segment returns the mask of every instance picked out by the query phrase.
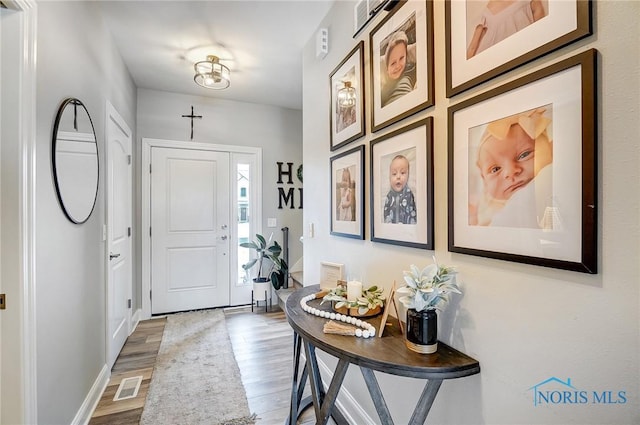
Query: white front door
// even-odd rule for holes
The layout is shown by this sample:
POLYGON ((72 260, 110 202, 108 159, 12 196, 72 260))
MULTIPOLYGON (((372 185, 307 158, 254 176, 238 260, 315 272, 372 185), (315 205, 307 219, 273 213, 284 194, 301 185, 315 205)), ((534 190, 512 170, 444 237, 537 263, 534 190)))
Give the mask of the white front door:
POLYGON ((229 152, 152 147, 151 155, 151 313, 156 314, 229 305, 230 284, 229 273, 229 223, 230 211, 229 152))
POLYGON ((132 264, 132 231, 131 227, 132 195, 131 149, 132 143, 131 132, 124 121, 111 105, 107 103, 107 122, 106 133, 108 154, 107 159, 107 255, 108 273, 107 294, 107 359, 109 367, 113 366, 131 330, 132 264))

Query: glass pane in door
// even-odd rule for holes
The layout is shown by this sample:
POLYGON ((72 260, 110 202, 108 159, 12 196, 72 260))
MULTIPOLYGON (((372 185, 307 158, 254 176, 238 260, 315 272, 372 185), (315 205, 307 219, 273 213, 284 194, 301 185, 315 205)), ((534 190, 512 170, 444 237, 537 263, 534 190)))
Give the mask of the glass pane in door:
MULTIPOLYGON (((236 210, 237 214, 237 227, 238 243, 250 242, 251 238, 251 217, 250 213, 251 209, 250 200, 250 184, 251 180, 250 169, 250 164, 242 163, 237 163, 237 206, 236 210)), ((238 283, 247 283, 250 281, 246 272, 242 269, 242 265, 248 262, 250 258, 251 250, 244 248, 238 248, 238 283)))

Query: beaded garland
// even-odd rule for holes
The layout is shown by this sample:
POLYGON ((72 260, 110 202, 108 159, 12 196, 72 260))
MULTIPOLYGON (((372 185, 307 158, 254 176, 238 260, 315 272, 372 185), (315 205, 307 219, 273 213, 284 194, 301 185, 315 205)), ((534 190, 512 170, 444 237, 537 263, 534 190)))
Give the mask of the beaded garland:
POLYGON ((303 310, 308 313, 320 317, 326 318, 343 322, 354 325, 360 329, 355 329, 355 336, 365 338, 374 337, 376 334, 376 330, 374 326, 363 320, 350 316, 338 313, 321 310, 307 305, 308 302, 316 298, 316 294, 312 294, 301 298, 300 305, 303 310))

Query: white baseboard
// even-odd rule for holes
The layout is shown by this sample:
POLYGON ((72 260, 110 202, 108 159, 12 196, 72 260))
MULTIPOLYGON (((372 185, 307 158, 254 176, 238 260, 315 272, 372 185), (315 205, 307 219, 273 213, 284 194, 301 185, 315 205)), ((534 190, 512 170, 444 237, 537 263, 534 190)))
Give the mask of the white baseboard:
POLYGON ((131 324, 131 328, 129 334, 130 335, 133 333, 142 318, 142 311, 141 309, 137 309, 133 315, 132 317, 131 324))
MULTIPOLYGON (((341 387, 336 401, 336 406, 341 412, 349 424, 368 425, 376 425, 376 423, 358 403, 352 395, 343 387, 341 387)), ((333 371, 329 369, 321 359, 317 358, 318 365, 322 376, 323 383, 330 383, 333 376, 333 371)), ((325 391, 328 390, 328 385, 326 385, 325 391)), ((351 366, 357 367, 355 364, 351 366)))
POLYGON ((110 369, 105 364, 95 381, 75 417, 71 423, 71 425, 84 425, 88 424, 97 405, 110 379, 110 369))

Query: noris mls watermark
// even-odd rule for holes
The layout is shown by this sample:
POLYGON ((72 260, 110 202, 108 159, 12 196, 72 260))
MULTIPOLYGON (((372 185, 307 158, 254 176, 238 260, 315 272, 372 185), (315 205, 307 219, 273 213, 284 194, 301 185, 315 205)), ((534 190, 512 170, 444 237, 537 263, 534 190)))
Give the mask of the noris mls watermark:
POLYGON ((579 388, 573 385, 569 377, 564 381, 555 377, 551 377, 527 389, 533 392, 533 402, 534 406, 547 405, 582 405, 587 404, 610 405, 620 405, 627 403, 627 395, 625 390, 613 389, 609 389, 587 390, 579 388))

